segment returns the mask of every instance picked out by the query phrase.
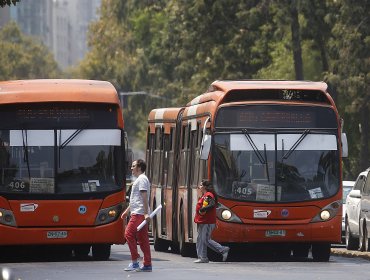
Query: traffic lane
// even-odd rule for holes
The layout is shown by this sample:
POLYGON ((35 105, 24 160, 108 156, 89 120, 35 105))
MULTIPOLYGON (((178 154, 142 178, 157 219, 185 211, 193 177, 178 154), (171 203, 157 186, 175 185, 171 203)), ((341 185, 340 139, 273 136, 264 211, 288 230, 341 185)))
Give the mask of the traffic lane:
POLYGON ((369 280, 370 262, 364 259, 358 258, 349 258, 337 256, 332 256, 329 262, 314 262, 309 259, 298 261, 281 262, 261 261, 252 261, 242 262, 238 261, 228 262, 212 262, 204 264, 193 264, 194 258, 185 258, 176 254, 155 252, 152 247, 153 265, 153 272, 148 275, 148 273, 126 272, 123 269, 130 263, 130 256, 127 245, 116 245, 112 247, 112 253, 109 261, 94 261, 90 259, 86 261, 76 261, 72 260, 55 262, 36 262, 4 263, 0 264, 0 267, 10 269, 15 277, 15 279, 28 280, 39 280, 48 279, 52 280, 79 279, 83 280, 108 279, 125 279, 129 278, 138 279, 148 279, 148 277, 153 280, 172 279, 185 280, 202 278, 202 280, 215 279, 254 279, 261 280, 282 279, 287 280, 294 279, 307 280, 318 279, 339 280, 337 279, 365 280, 369 280))

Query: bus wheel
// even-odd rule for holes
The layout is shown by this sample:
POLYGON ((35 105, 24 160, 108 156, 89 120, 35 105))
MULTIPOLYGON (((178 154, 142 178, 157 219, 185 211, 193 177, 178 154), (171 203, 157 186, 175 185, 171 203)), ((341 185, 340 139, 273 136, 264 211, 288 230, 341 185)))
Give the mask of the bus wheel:
POLYGON ((293 257, 296 258, 307 258, 309 254, 309 251, 310 245, 306 244, 295 244, 293 247, 293 257))
POLYGON ((191 253, 190 254, 189 246, 186 244, 185 239, 185 231, 184 227, 183 214, 181 209, 180 216, 180 232, 179 245, 179 249, 181 256, 185 257, 189 257, 191 253))
POLYGON ((96 244, 92 246, 92 255, 94 260, 103 261, 108 260, 110 256, 111 249, 111 245, 109 244, 96 244))
POLYGON ((277 259, 282 260, 286 260, 290 258, 291 254, 291 247, 289 245, 281 244, 279 247, 279 245, 276 247, 275 256, 277 259))
POLYGON ((345 227, 345 231, 346 249, 349 250, 357 250, 359 247, 359 240, 358 238, 354 238, 351 232, 347 221, 346 220, 345 227))
POLYGON ((316 261, 321 261, 319 262, 329 261, 331 252, 331 244, 329 243, 316 243, 312 245, 312 256, 315 262, 316 261))
POLYGON ((154 247, 155 251, 164 252, 166 252, 168 249, 169 245, 167 241, 160 238, 159 239, 158 227, 158 223, 156 218, 154 218, 153 222, 153 233, 154 247))
POLYGON ((86 259, 90 251, 90 245, 78 245, 73 248, 75 258, 80 259, 78 260, 86 259))

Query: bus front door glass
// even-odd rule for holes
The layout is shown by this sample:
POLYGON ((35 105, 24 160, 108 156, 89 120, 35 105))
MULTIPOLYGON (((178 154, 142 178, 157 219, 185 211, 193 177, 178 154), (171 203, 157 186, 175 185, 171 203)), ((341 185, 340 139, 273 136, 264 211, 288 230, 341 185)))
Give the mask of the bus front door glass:
POLYGON ((214 183, 219 195, 226 198, 245 201, 268 202, 287 202, 302 201, 325 198, 333 195, 339 190, 339 172, 337 144, 335 135, 325 134, 314 134, 310 132, 302 138, 302 133, 282 134, 249 134, 250 140, 244 134, 216 134, 214 142, 213 170, 214 174, 214 183))

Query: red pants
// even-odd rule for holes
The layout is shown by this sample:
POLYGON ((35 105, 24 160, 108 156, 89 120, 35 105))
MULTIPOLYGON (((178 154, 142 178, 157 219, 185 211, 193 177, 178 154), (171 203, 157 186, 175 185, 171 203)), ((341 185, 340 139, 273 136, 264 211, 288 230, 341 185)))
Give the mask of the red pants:
POLYGON ((146 266, 151 265, 151 256, 149 240, 148 229, 148 223, 139 231, 137 231, 137 227, 144 221, 144 215, 132 214, 125 230, 125 235, 127 242, 131 254, 131 258, 133 261, 138 260, 139 256, 137 246, 138 243, 144 256, 143 259, 143 264, 146 266))

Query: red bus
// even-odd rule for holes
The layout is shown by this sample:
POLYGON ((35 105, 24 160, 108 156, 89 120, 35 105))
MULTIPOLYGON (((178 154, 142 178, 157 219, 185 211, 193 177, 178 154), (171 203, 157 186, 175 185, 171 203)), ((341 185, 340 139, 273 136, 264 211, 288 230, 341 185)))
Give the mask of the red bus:
POLYGON ((149 113, 146 157, 148 165, 147 173, 152 183, 151 202, 152 209, 162 203, 162 209, 152 222, 155 250, 178 250, 184 257, 193 254, 197 235, 197 228, 193 221, 196 202, 200 196, 197 186, 203 178, 211 179, 219 198, 217 213, 217 228, 213 233, 213 238, 219 242, 235 248, 245 244, 266 244, 280 257, 308 257, 310 248, 314 260, 329 261, 331 244, 341 242, 342 157, 347 152, 345 135, 342 131, 342 123, 335 105, 327 90, 327 85, 323 82, 293 81, 214 81, 207 92, 195 98, 184 107, 155 109, 149 113))
POLYGON ((103 81, 55 79, 57 80, 25 80, 0 82, 0 247, 11 245, 59 245, 63 252, 71 255, 72 249, 76 257, 88 256, 91 249, 93 258, 97 260, 106 260, 110 257, 111 244, 123 244, 125 241, 123 236, 124 226, 120 215, 123 209, 125 200, 125 135, 122 111, 117 92, 111 83, 103 81))

